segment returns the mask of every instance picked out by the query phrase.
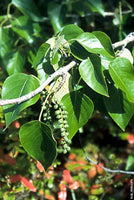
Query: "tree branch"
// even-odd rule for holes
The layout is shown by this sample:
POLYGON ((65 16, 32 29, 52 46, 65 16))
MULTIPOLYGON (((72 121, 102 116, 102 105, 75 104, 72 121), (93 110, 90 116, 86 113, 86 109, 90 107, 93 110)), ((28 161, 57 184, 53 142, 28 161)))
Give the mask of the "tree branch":
MULTIPOLYGON (((43 91, 46 86, 56 78, 56 77, 61 76, 64 74, 65 75, 70 69, 76 65, 76 63, 77 62, 73 61, 72 62, 68 64, 68 65, 61 68, 48 77, 48 78, 43 84, 33 91, 32 91, 29 93, 21 97, 14 99, 7 99, 1 100, 0 98, 0 106, 2 106, 12 104, 19 104, 30 99, 43 91)), ((127 44, 133 41, 134 41, 134 32, 131 32, 131 33, 127 35, 127 36, 124 40, 117 42, 112 45, 114 49, 119 47, 122 46, 124 47, 121 49, 124 49, 127 44)))
POLYGON ((128 34, 124 40, 117 42, 112 45, 114 49, 119 47, 122 46, 123 46, 124 49, 127 45, 129 43, 133 41, 134 41, 134 32, 132 32, 128 34))
POLYGON ((79 140, 81 148, 87 160, 95 165, 97 165, 101 168, 110 173, 120 173, 125 174, 134 175, 134 171, 127 171, 118 169, 114 170, 110 169, 106 167, 104 167, 97 162, 96 162, 89 157, 88 156, 83 147, 82 140, 81 142, 80 132, 78 132, 79 136, 79 140))
POLYGON ((77 62, 73 61, 72 62, 65 66, 61 68, 48 77, 48 79, 41 85, 36 89, 25 95, 15 99, 7 99, 1 100, 0 98, 0 106, 2 106, 12 104, 19 104, 30 99, 43 91, 45 87, 57 77, 60 76, 65 75, 70 69, 76 65, 76 63, 77 62))

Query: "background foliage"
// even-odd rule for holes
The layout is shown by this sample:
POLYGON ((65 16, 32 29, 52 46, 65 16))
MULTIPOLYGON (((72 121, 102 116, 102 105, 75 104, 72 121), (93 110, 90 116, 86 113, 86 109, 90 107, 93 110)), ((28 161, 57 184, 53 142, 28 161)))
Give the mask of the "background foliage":
MULTIPOLYGON (((133 177, 129 175, 117 174, 110 174, 99 167, 94 165, 86 160, 80 145, 78 134, 75 134, 81 126, 86 125, 78 131, 81 132, 81 141, 88 155, 99 162, 101 166, 106 166, 111 169, 134 170, 134 165, 133 150, 134 146, 133 105, 134 99, 133 94, 133 66, 129 60, 125 58, 116 58, 111 45, 111 41, 113 43, 122 40, 129 33, 133 30, 133 3, 128 1, 106 1, 96 0, 92 1, 88 0, 82 1, 69 0, 59 1, 49 1, 41 0, 37 1, 29 0, 0 1, 0 60, 1 64, 0 69, 0 83, 2 90, 1 98, 13 98, 26 94, 39 86, 39 80, 43 82, 56 70, 64 65, 68 64, 74 57, 80 64, 79 69, 71 71, 73 91, 71 97, 68 94, 62 98, 62 105, 58 109, 64 116, 60 124, 66 126, 65 120, 72 127, 68 130, 70 139, 72 137, 71 151, 65 154, 70 147, 68 137, 64 139, 67 144, 62 145, 62 137, 59 137, 59 127, 57 123, 58 114, 53 116, 54 111, 48 108, 59 106, 59 102, 55 101, 60 98, 61 94, 56 94, 51 103, 49 101, 43 111, 43 120, 44 123, 37 121, 41 106, 46 98, 46 94, 42 93, 41 97, 37 96, 26 102, 20 105, 14 106, 8 105, 3 108, 7 111, 4 115, 2 106, 0 109, 0 169, 1 173, 0 180, 0 198, 9 199, 78 199, 107 199, 111 200, 118 199, 131 199, 133 194, 130 189, 133 182, 133 177), (107 61, 103 63, 103 67, 107 69, 107 62, 112 62, 109 70, 109 74, 105 74, 109 81, 116 84, 119 88, 113 87, 114 84, 108 85, 101 70, 100 62, 100 58, 95 54, 99 53, 107 61), (45 142, 43 152, 49 151, 49 154, 44 154, 42 159, 42 153, 38 147, 32 149, 30 145, 25 146, 26 142, 32 139, 33 144, 40 144, 41 140, 45 142), (52 139, 51 130, 48 126, 47 121, 55 121, 53 127, 55 131, 54 135, 59 146, 59 153, 56 159, 56 142, 52 139), (64 112, 63 104, 70 113, 68 118, 64 112), (86 42, 91 39, 95 42, 92 47, 86 42), (44 165, 46 169, 51 166, 46 172, 43 167, 37 160, 38 159, 44 165), (23 146, 32 157, 32 158, 24 151, 23 146), (84 81, 79 80, 78 70, 80 75, 84 81), (69 45, 64 45, 66 41, 70 41, 69 45), (86 106, 87 112, 87 116, 83 106, 86 106), (83 93, 79 92, 84 85, 83 93), (77 108, 82 104, 81 111, 77 108), (94 103, 95 111, 93 114, 93 104, 94 103), (44 139, 42 133, 45 132, 45 141, 44 139), (49 109, 51 113, 45 114, 49 109), (90 74, 92 74, 93 79, 90 79, 90 74), (98 76, 97 83, 95 74, 98 76), (76 28, 73 24, 80 26, 76 28), (20 88, 23 88, 20 95, 20 88), (48 119, 52 114, 53 118, 48 119), (36 131, 39 133, 37 138, 36 131), (81 120, 77 123, 79 117, 81 120), (28 134, 30 139, 26 138, 28 134), (94 68, 97 64, 98 68, 94 68), (90 70, 86 66, 90 66, 90 70), (111 96, 109 100, 107 96, 111 96), (50 51, 50 46, 53 51, 50 51), (32 129, 32 136, 30 135, 32 129)), ((131 43, 128 47, 132 53, 133 58, 133 46, 131 43)))

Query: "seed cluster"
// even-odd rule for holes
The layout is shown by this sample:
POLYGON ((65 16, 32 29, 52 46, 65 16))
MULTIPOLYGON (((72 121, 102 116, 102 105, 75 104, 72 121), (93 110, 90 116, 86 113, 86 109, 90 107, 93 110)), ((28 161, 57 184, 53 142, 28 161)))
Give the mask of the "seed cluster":
POLYGON ((56 102, 55 106, 54 104, 55 114, 58 121, 58 126, 60 130, 61 137, 60 142, 60 144, 58 148, 58 152, 60 153, 64 153, 64 154, 68 152, 70 149, 71 140, 68 138, 69 134, 67 131, 68 125, 66 118, 67 118, 67 114, 68 114, 66 110, 65 112, 65 108, 62 103, 58 103, 56 102))
POLYGON ((51 101, 51 97, 50 95, 48 100, 47 97, 48 93, 46 92, 42 97, 42 101, 46 102, 44 103, 46 104, 41 106, 43 106, 43 121, 47 124, 53 129, 55 133, 54 134, 55 139, 59 142, 58 143, 57 149, 58 153, 67 153, 70 149, 71 140, 68 138, 69 134, 67 130, 68 126, 67 120, 67 114, 68 114, 66 110, 65 109, 64 105, 60 102, 60 103, 54 98, 53 102, 51 101), (56 132, 58 132, 58 138, 56 138, 56 132), (55 120, 57 125, 55 127, 55 120))

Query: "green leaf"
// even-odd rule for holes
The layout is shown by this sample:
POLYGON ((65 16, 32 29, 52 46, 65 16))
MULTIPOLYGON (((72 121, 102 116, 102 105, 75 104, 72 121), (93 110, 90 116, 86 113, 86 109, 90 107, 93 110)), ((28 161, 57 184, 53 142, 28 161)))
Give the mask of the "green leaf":
POLYGON ((116 85, 123 91, 125 92, 127 97, 130 102, 134 102, 134 70, 133 66, 128 59, 119 57, 120 58, 116 58, 113 62, 110 63, 109 70, 111 76, 116 85))
POLYGON ((102 70, 100 58, 95 55, 94 54, 91 58, 91 61, 89 58, 85 60, 82 61, 79 67, 79 71, 82 78, 87 84, 90 87, 95 91, 105 96, 108 96, 108 92, 107 87, 104 76, 102 70))
POLYGON ((43 43, 40 47, 35 58, 33 62, 33 66, 37 72, 38 73, 38 77, 41 82, 43 82, 47 79, 49 75, 53 73, 54 71, 53 67, 50 62, 50 44, 46 43, 43 43))
POLYGON ((90 53, 82 46, 76 41, 74 42, 70 45, 71 53, 74 57, 81 61, 88 58, 90 55, 90 53))
MULTIPOLYGON (((104 44, 106 44, 106 42, 103 42, 101 45, 102 39, 101 41, 97 38, 98 36, 97 37, 92 33, 91 33, 86 32, 81 34, 76 38, 76 42, 77 41, 88 51, 92 53, 99 54, 100 54, 105 57, 111 58, 112 57, 113 59, 114 55, 113 57, 113 51, 112 53, 109 48, 109 51, 107 51, 108 47, 104 44)), ((109 40, 107 39, 108 40, 107 43, 109 43, 109 40)))
POLYGON ((3 200, 15 200, 15 194, 11 192, 8 192, 3 195, 3 200))
POLYGON ((132 153, 132 154, 128 156, 128 159, 126 165, 125 170, 131 171, 134 170, 134 153, 132 153))
POLYGON ((68 130, 69 134, 69 138, 72 138, 78 130, 81 127, 86 124, 88 120, 91 116, 93 112, 94 108, 93 103, 87 96, 78 91, 75 91, 65 95, 62 99, 61 101, 65 107, 65 109, 68 113, 67 118, 67 122, 69 126, 68 130))
POLYGON ((1 26, 0 28, 0 56, 3 58, 7 52, 11 49, 13 42, 13 38, 11 37, 12 35, 10 29, 3 29, 1 26))
POLYGON ((27 42, 32 43, 33 43, 34 39, 32 35, 33 35, 33 29, 32 20, 31 22, 27 16, 22 16, 18 18, 11 22, 13 23, 11 23, 13 31, 17 33, 18 35, 27 40, 27 42))
POLYGON ((32 121, 25 124, 20 128, 19 135, 21 143, 23 147, 29 155, 40 162, 46 170, 49 168, 56 157, 56 142, 53 137, 52 134, 51 129, 45 124, 39 121, 32 121))
MULTIPOLYGON (((54 40, 52 40, 54 44, 51 43, 52 54, 51 61, 52 64, 56 64, 55 60, 58 60, 56 59, 58 51, 60 48, 64 48, 62 47, 63 45, 68 48, 69 48, 69 45, 68 44, 64 45, 66 43, 66 39, 65 41, 64 36, 60 36, 57 38, 51 38, 54 40)), ((48 42, 50 42, 51 39, 47 41, 48 42)))
MULTIPOLYGON (((72 10, 76 13, 81 17, 85 17, 85 9, 87 12, 87 2, 86 1, 82 2, 84 1, 77 1, 73 2, 74 3, 70 6, 72 6, 72 10)), ((76 22, 77 23, 79 19, 78 19, 76 16, 74 20, 76 20, 74 23, 76 22)), ((90 9, 89 10, 90 12, 90 9)))
POLYGON ((64 35, 64 37, 67 41, 71 39, 74 39, 79 35, 84 32, 83 30, 76 25, 72 24, 68 25, 66 25, 61 32, 60 35, 64 35))
POLYGON ((25 69, 23 67, 25 62, 25 58, 23 54, 21 53, 23 52, 18 51, 14 52, 16 51, 10 51, 5 55, 4 59, 5 58, 3 62, 6 67, 6 71, 7 71, 9 75, 11 75, 15 73, 21 72, 25 69))
POLYGON ((104 102, 108 113, 111 117, 122 130, 124 131, 133 114, 134 114, 134 103, 129 102, 127 99, 125 94, 121 92, 122 91, 118 89, 113 86, 109 86, 109 93, 110 97, 108 98, 104 97, 104 102))
POLYGON ((42 61, 44 57, 46 57, 47 54, 50 49, 50 44, 46 43, 43 43, 40 47, 35 58, 33 62, 33 66, 34 68, 38 66, 36 65, 39 65, 42 61))
POLYGON ((89 4, 90 7, 93 12, 98 12, 104 16, 104 9, 103 2, 100 0, 88 0, 89 4))
POLYGON ((107 35, 103 32, 99 31, 95 31, 93 32, 92 32, 101 43, 102 45, 108 53, 114 57, 115 57, 115 54, 112 46, 111 39, 107 36, 109 35, 107 35))
POLYGON ((23 14, 28 16, 34 21, 38 22, 43 21, 43 19, 40 14, 40 12, 37 7, 33 0, 12 0, 12 4, 20 10, 23 14))
MULTIPOLYGON (((2 92, 2 99, 12 99, 20 97, 27 94, 32 91, 39 87, 39 82, 33 75, 29 75, 21 73, 17 73, 8 77, 5 81, 3 85, 2 92)), ((6 122, 6 127, 8 127, 12 121, 14 121, 18 116, 19 112, 30 106, 34 104, 38 101, 40 95, 36 95, 36 96, 27 101, 20 104, 16 104, 8 105, 4 106, 4 110, 6 122)))
POLYGON ((48 15, 50 19, 52 25, 55 33, 56 34, 63 28, 64 24, 65 15, 65 11, 63 6, 58 4, 54 2, 50 2, 48 6, 48 15))

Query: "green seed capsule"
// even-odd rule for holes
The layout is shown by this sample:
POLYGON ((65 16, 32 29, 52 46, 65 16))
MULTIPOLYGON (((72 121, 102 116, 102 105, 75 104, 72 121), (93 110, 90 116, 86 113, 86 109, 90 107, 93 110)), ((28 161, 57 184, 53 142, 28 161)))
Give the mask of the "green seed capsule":
POLYGON ((67 150, 63 150, 63 153, 66 154, 67 152, 67 150))
POLYGON ((59 115, 60 113, 59 109, 58 111, 57 109, 55 112, 56 115, 59 115))
POLYGON ((62 131, 60 132, 65 132, 65 129, 63 128, 59 129, 62 131))
POLYGON ((43 113, 43 117, 47 117, 48 114, 47 113, 43 113))
POLYGON ((65 141, 63 140, 62 139, 61 144, 65 144, 65 141))
POLYGON ((56 118, 59 119, 61 118, 61 115, 57 115, 56 118))
POLYGON ((55 104, 54 107, 54 109, 58 109, 58 104, 55 104))
POLYGON ((63 132, 61 132, 61 136, 64 137, 65 135, 65 133, 63 132))

